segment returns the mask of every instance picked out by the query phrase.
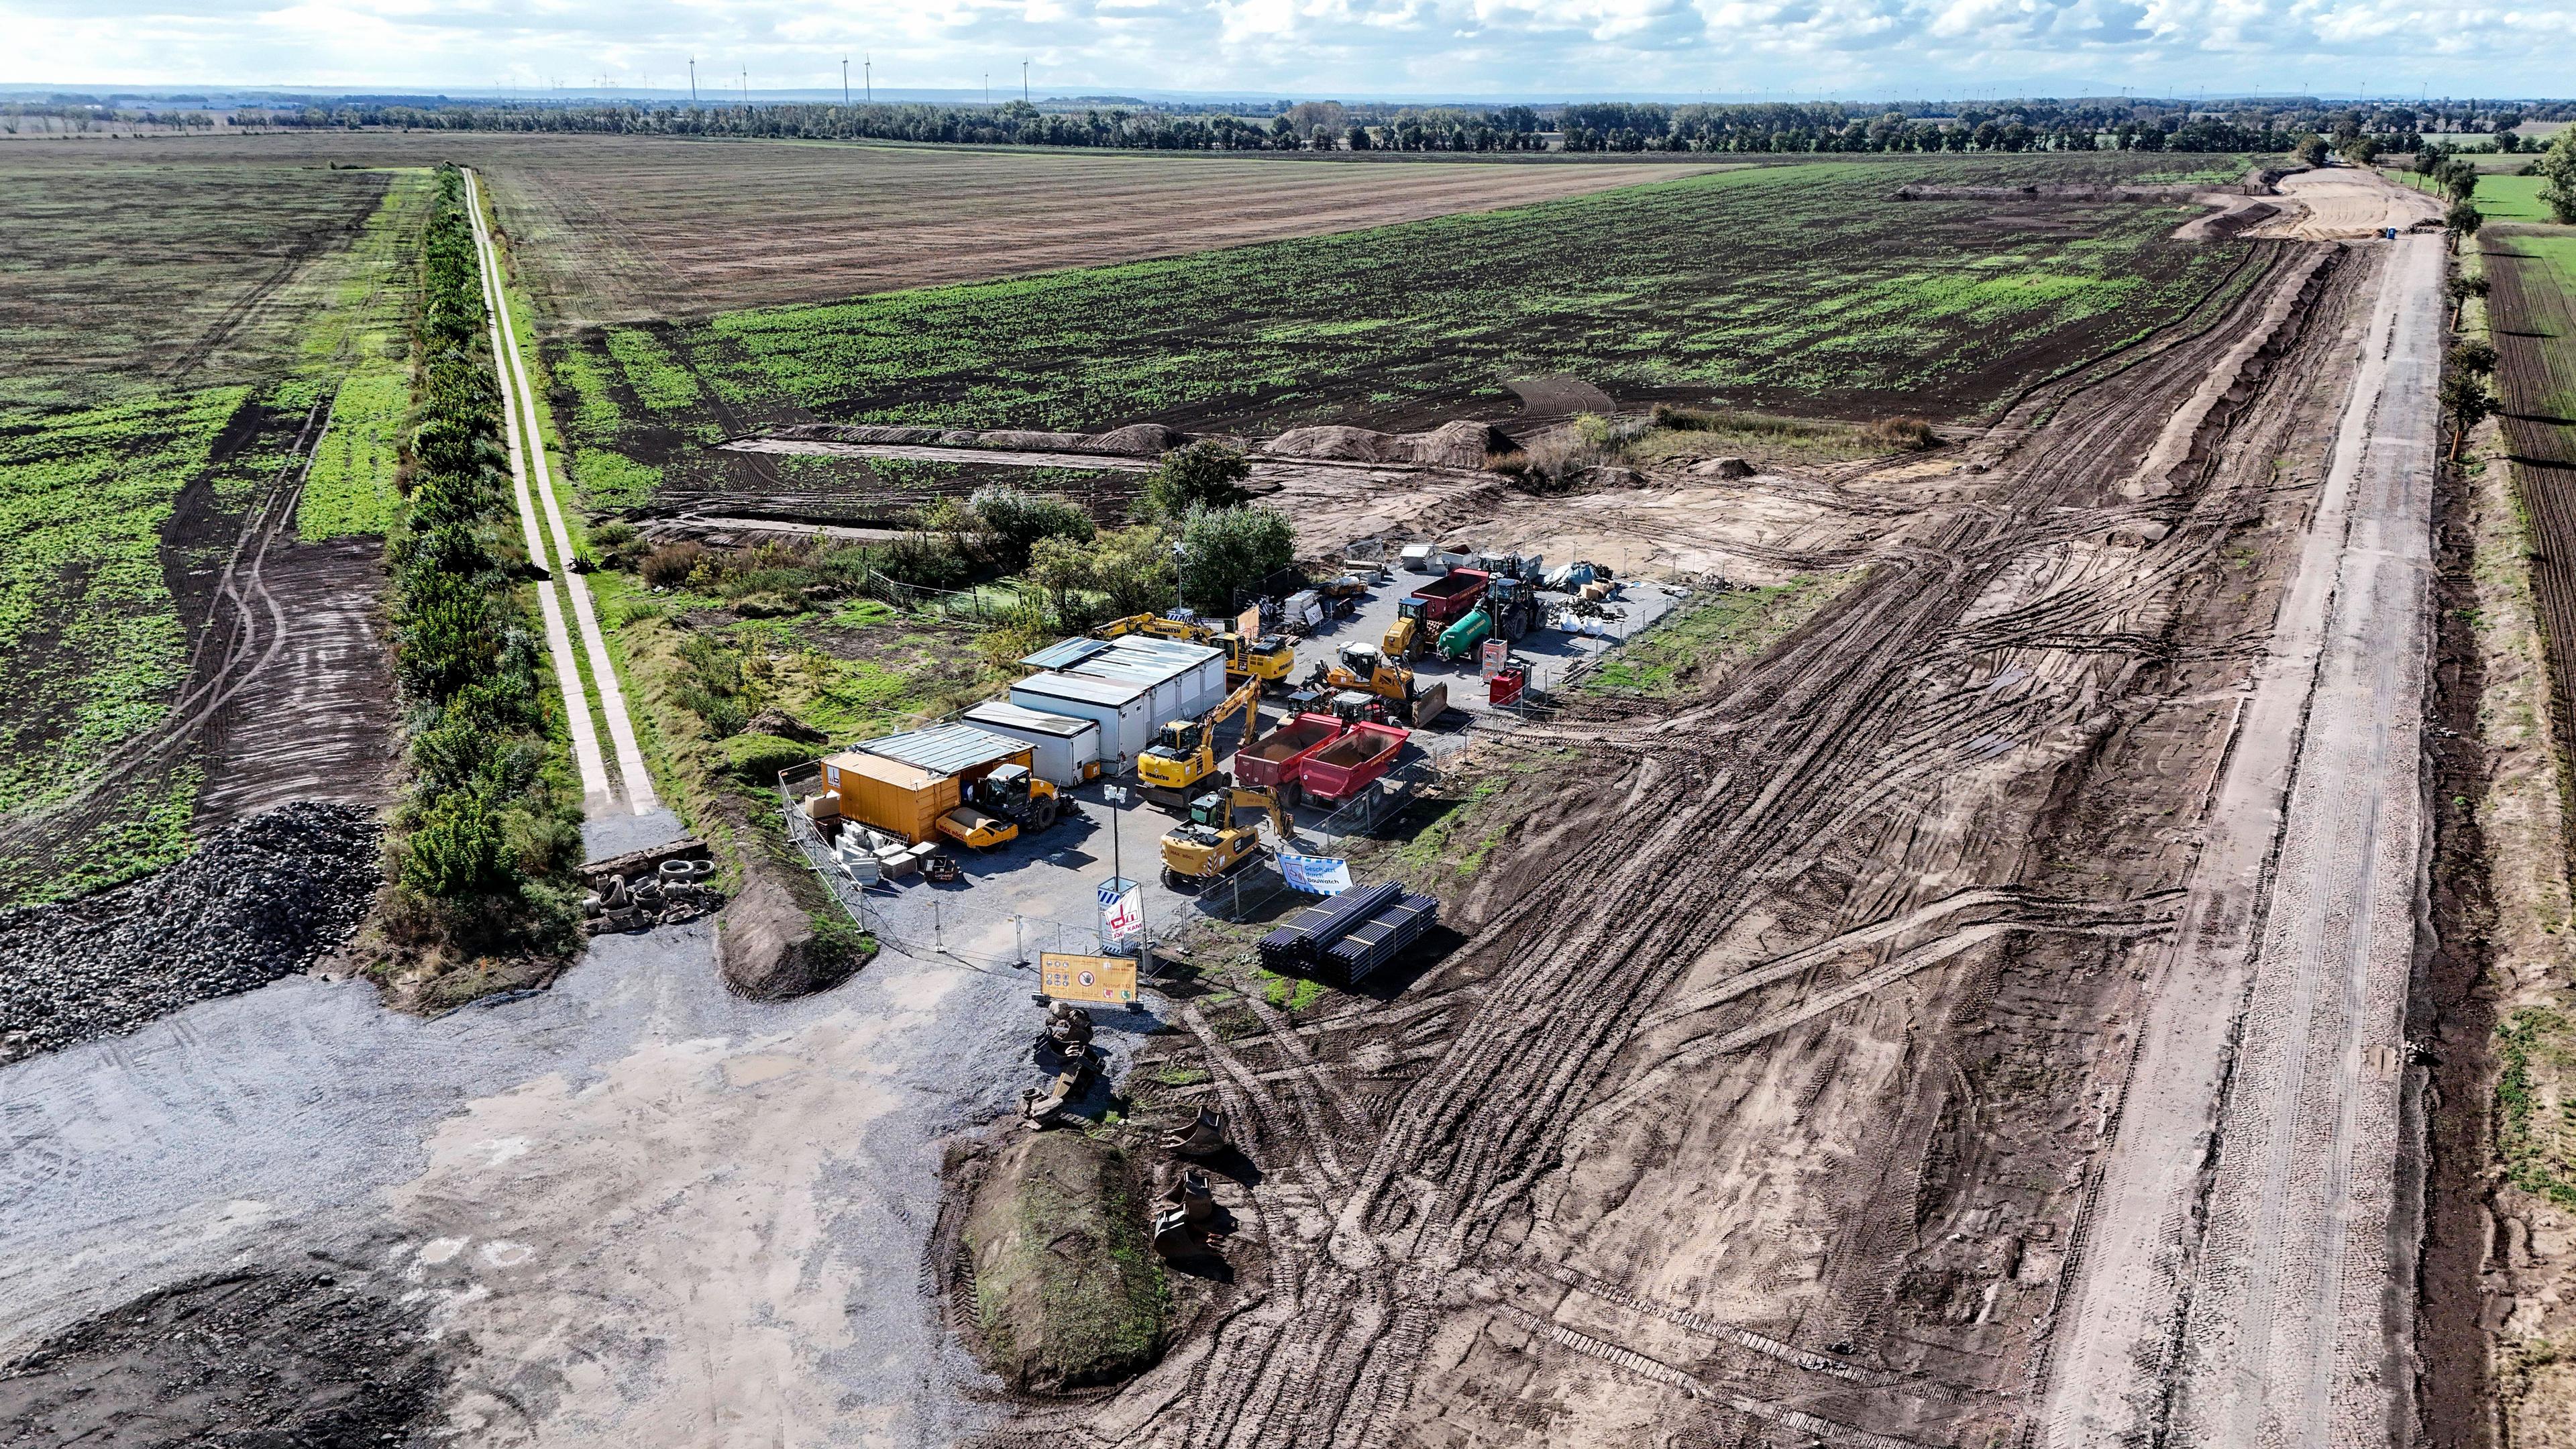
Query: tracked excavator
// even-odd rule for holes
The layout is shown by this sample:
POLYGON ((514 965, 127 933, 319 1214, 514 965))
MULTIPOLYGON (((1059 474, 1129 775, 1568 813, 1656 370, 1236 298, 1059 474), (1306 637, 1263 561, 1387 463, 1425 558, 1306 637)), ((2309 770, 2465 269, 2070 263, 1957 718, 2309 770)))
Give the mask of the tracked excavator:
POLYGON ((1448 708, 1448 691, 1445 681, 1422 685, 1413 670, 1392 661, 1388 656, 1364 642, 1342 644, 1333 663, 1317 663, 1309 683, 1333 691, 1354 691, 1378 698, 1389 721, 1413 727, 1425 727, 1448 708))
POLYGON ((1291 825, 1276 793, 1268 789, 1231 787, 1199 796, 1191 805, 1189 819, 1162 838, 1163 881, 1169 888, 1188 891, 1225 876, 1259 855, 1263 847, 1258 827, 1265 813, 1279 843, 1291 842, 1291 825))
POLYGON ((1216 739, 1219 726, 1233 714, 1244 712, 1247 738, 1257 725, 1261 679, 1249 679, 1201 719, 1167 721, 1138 759, 1137 772, 1146 798, 1168 810, 1183 814, 1204 783, 1218 777, 1216 739))

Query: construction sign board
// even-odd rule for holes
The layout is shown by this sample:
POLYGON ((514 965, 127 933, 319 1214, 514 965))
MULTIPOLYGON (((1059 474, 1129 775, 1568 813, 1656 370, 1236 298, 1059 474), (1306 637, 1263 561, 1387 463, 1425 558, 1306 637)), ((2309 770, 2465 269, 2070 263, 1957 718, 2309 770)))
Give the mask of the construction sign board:
POLYGON ((1141 938, 1144 928, 1142 886, 1124 878, 1113 878, 1097 887, 1096 895, 1099 905, 1098 935, 1105 949, 1118 951, 1141 938))
POLYGON ((1137 999, 1137 961, 1133 958, 1044 952, 1040 953, 1041 991, 1052 999, 1125 1005, 1137 999))
POLYGON ((1489 638, 1480 645, 1480 671, 1482 679, 1489 681, 1509 663, 1509 645, 1507 641, 1497 638, 1489 638))
POLYGON ((1282 851, 1276 857, 1285 883, 1292 889, 1320 895, 1334 895, 1352 888, 1347 859, 1311 856, 1282 851))

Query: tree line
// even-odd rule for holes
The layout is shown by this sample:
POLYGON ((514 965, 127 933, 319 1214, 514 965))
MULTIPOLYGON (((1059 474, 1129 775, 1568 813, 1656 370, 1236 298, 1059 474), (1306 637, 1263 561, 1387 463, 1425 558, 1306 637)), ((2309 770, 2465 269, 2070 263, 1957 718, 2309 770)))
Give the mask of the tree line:
POLYGON ((414 416, 406 451, 406 516, 389 547, 396 677, 406 708, 410 778, 392 841, 396 930, 470 950, 569 947, 579 917, 568 874, 580 857, 578 788, 567 777, 556 738, 564 728, 559 706, 542 684, 543 654, 513 589, 531 567, 516 532, 487 312, 461 172, 443 165, 421 243, 421 290, 414 330, 414 416))

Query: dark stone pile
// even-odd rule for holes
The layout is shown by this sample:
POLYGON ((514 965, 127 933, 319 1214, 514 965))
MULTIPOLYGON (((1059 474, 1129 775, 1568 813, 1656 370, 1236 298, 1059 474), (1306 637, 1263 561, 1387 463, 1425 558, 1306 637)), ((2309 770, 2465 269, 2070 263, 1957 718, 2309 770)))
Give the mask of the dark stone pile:
POLYGON ((161 872, 84 898, 0 912, 0 1062, 124 1032, 193 1003, 252 989, 308 967, 348 939, 367 912, 380 883, 381 830, 367 808, 298 801, 237 823, 214 836, 190 857, 161 872))

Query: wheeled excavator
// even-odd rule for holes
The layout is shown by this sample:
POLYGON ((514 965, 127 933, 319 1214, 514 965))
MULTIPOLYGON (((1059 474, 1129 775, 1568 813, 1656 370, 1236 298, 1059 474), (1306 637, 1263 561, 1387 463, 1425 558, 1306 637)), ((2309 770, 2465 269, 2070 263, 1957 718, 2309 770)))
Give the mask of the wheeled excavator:
POLYGON ((1138 759, 1137 772, 1146 798, 1166 809, 1183 814, 1203 783, 1218 775, 1216 739, 1220 724, 1238 712, 1244 712, 1247 738, 1257 725, 1261 679, 1249 679, 1201 719, 1167 721, 1138 759))
POLYGON ((1162 838, 1164 884, 1175 890, 1193 889, 1227 874, 1259 855, 1263 847, 1258 826, 1265 814, 1278 842, 1291 842, 1291 825, 1276 793, 1268 789, 1230 787, 1199 796, 1191 805, 1189 819, 1162 838))

